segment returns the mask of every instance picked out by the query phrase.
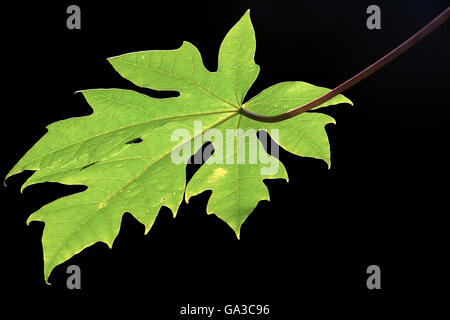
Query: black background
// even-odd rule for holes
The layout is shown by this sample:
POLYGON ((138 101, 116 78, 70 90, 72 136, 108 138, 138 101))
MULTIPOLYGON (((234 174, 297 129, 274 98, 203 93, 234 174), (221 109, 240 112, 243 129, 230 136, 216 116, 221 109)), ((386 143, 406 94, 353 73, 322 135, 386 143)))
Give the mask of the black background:
MULTIPOLYGON (((341 105, 324 109, 338 124, 327 126, 332 152, 332 165, 329 171, 323 161, 298 157, 283 151, 280 156, 290 176, 289 184, 278 180, 266 181, 272 201, 262 201, 243 225, 239 242, 229 227, 214 215, 206 216, 207 192, 182 205, 175 220, 167 208, 162 209, 151 231, 144 237, 144 227, 128 213, 124 215, 121 230, 111 250, 99 242, 54 269, 50 277, 51 287, 44 283, 41 241, 43 223, 25 224, 27 217, 41 206, 63 195, 81 189, 47 184, 31 186, 20 195, 19 189, 30 173, 13 176, 2 189, 2 266, 9 299, 22 299, 27 306, 15 311, 52 314, 61 305, 72 313, 94 303, 101 312, 143 312, 149 319, 176 319, 180 306, 188 304, 222 307, 226 304, 271 304, 271 319, 295 319, 306 313, 356 315, 364 319, 372 315, 386 315, 390 306, 400 314, 423 307, 423 297, 435 294, 443 285, 447 270, 443 260, 448 253, 448 224, 444 223, 448 192, 448 151, 449 27, 448 22, 393 62, 345 93, 356 106, 341 105), (70 291, 66 287, 66 268, 72 264, 80 265, 83 289, 70 291), (382 290, 368 290, 366 268, 372 264, 380 265, 382 290)), ((107 57, 140 50, 178 48, 185 39, 198 47, 208 70, 216 70, 219 45, 226 33, 250 7, 257 40, 256 62, 261 66, 260 75, 247 96, 253 96, 266 87, 282 81, 298 80, 333 88, 378 59, 417 31, 448 6, 450 1, 300 1, 189 1, 178 3, 167 1, 125 1, 121 3, 77 1, 9 5, 3 13, 10 21, 2 30, 7 46, 2 66, 9 69, 7 90, 3 91, 2 128, 3 151, 1 173, 2 179, 18 160, 45 132, 45 126, 55 121, 90 113, 89 107, 76 90, 113 87, 133 89, 158 97, 167 97, 171 94, 140 89, 120 77, 106 61, 107 57), (382 30, 368 30, 366 9, 371 3, 381 6, 382 30), (68 30, 66 9, 72 3, 81 7, 81 30, 68 30)), ((189 178, 196 168, 190 166, 188 172, 189 178)))

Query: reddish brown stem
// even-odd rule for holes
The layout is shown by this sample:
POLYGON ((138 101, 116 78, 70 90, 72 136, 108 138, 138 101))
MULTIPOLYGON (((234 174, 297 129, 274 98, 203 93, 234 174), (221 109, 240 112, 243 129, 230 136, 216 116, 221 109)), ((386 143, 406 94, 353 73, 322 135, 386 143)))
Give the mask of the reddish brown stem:
POLYGON ((249 111, 242 107, 239 112, 246 117, 262 122, 277 122, 289 119, 320 105, 343 92, 358 83, 384 66, 417 43, 449 18, 450 12, 450 6, 420 30, 404 42, 389 53, 359 73, 324 95, 308 103, 282 114, 271 116, 258 115, 249 111))

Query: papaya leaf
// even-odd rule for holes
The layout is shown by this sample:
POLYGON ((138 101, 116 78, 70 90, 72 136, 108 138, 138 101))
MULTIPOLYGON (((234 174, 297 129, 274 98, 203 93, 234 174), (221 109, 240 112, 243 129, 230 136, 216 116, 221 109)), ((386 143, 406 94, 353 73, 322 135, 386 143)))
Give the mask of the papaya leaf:
MULTIPOLYGON (((243 104, 244 97, 258 75, 259 69, 254 60, 256 41, 248 10, 225 37, 219 49, 218 71, 210 72, 204 66, 199 51, 188 41, 176 50, 157 50, 134 52, 107 59, 119 74, 136 85, 156 90, 171 90, 180 92, 178 97, 158 99, 130 90, 118 89, 96 89, 80 91, 93 110, 91 115, 59 121, 48 126, 48 131, 13 167, 6 178, 26 170, 35 171, 22 187, 45 182, 87 186, 87 190, 58 199, 42 207, 31 215, 27 221, 43 221, 45 225, 42 239, 44 255, 44 276, 46 281, 54 268, 85 248, 100 241, 111 247, 119 231, 123 212, 129 212, 144 225, 146 233, 150 230, 161 207, 167 206, 175 215, 182 201, 207 190, 213 190, 206 212, 215 214, 229 225, 239 238, 241 226, 260 200, 269 200, 269 194, 263 179, 288 179, 285 168, 255 133, 269 133, 274 140, 288 151, 298 155, 322 159, 330 165, 330 149, 324 126, 335 121, 331 117, 313 111, 279 123, 263 123, 244 117, 240 112, 241 108, 267 115, 283 112, 313 100, 331 90, 300 82, 285 82, 270 87, 243 104), (210 149, 206 161, 186 186, 186 165, 193 154, 206 142, 211 142, 214 149, 210 149)), ((320 106, 352 102, 341 94, 320 106)))

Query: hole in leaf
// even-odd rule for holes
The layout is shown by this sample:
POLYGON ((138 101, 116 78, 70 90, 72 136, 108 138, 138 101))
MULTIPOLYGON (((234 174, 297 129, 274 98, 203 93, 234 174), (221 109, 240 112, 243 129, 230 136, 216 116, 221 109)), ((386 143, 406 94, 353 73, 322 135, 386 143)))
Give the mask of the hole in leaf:
POLYGON ((80 170, 81 171, 97 163, 99 161, 95 161, 95 162, 89 164, 82 167, 80 170))
POLYGON ((187 160, 186 173, 187 183, 197 171, 203 163, 205 163, 214 152, 214 147, 212 143, 208 141, 193 155, 187 160))
POLYGON ((143 140, 140 138, 137 138, 133 139, 125 143, 126 144, 130 144, 141 143, 143 140))

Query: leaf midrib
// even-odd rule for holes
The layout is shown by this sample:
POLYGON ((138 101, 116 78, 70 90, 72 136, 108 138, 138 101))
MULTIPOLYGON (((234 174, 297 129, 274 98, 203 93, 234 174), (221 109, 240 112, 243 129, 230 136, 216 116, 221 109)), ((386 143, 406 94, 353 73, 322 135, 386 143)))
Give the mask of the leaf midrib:
MULTIPOLYGON (((176 116, 161 118, 152 119, 145 121, 126 126, 121 127, 94 135, 82 140, 79 140, 73 143, 66 145, 62 148, 58 148, 41 156, 28 161, 26 163, 22 164, 22 168, 35 161, 44 158, 49 155, 60 151, 70 147, 77 144, 85 142, 100 136, 108 134, 114 132, 127 129, 132 127, 137 126, 148 123, 165 120, 186 118, 191 117, 201 116, 214 114, 227 113, 231 113, 238 114, 233 110, 224 110, 222 111, 218 111, 201 113, 185 115, 176 116)), ((36 168, 35 170, 43 169, 41 168, 36 168)), ((5 179, 11 175, 9 173, 5 179)), ((49 168, 49 166, 43 168, 49 168)))
MULTIPOLYGON (((141 67, 152 71, 156 71, 182 80, 187 81, 191 83, 219 100, 223 102, 236 109, 240 109, 240 107, 233 104, 217 95, 208 89, 196 82, 190 79, 165 71, 155 68, 150 67, 145 65, 131 62, 132 61, 121 60, 120 62, 135 66, 141 67)), ((207 71, 207 72, 212 73, 212 72, 207 71)))

